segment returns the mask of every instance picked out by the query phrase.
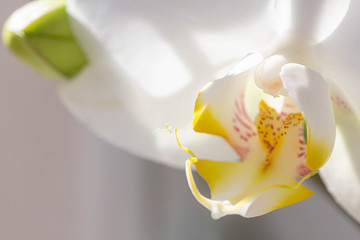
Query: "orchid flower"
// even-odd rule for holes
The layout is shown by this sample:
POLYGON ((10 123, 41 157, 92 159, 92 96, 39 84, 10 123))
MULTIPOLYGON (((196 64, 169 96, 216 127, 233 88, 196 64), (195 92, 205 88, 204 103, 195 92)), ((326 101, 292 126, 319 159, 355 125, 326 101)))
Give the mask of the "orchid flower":
MULTIPOLYGON (((13 50, 39 70, 49 75, 60 75, 71 80, 61 82, 58 93, 67 108, 99 136, 111 143, 142 157, 175 167, 182 167, 185 156, 178 148, 171 135, 162 127, 167 122, 179 127, 181 141, 189 145, 198 155, 207 159, 234 160, 241 158, 241 162, 224 163, 193 159, 198 168, 213 189, 214 199, 203 200, 203 204, 211 209, 215 218, 230 213, 254 216, 308 197, 313 194, 300 183, 324 164, 332 152, 330 160, 319 170, 329 190, 350 215, 360 222, 360 163, 358 159, 357 137, 360 133, 357 78, 360 74, 357 64, 360 36, 358 10, 360 4, 359 0, 333 1, 328 0, 314 1, 307 0, 281 1, 170 1, 66 0, 67 17, 55 17, 66 10, 57 11, 58 7, 50 8, 50 15, 43 12, 17 11, 5 27, 4 34, 9 46, 15 42, 13 50), (243 202, 247 207, 233 208, 239 200, 270 187, 277 192, 268 203, 258 194, 243 202), (192 109, 199 90, 208 80, 223 79, 207 84, 196 101, 194 123, 195 130, 212 134, 195 133, 192 128, 192 109), (261 179, 255 179, 256 173, 265 162, 270 166, 268 174, 261 179), (277 130, 264 129, 266 136, 256 129, 263 127, 262 118, 277 130), (57 33, 53 25, 61 20, 67 23, 60 25, 63 32, 57 33), (282 205, 275 198, 286 195, 290 197, 282 205), (27 40, 41 29, 38 39, 27 40), (219 201, 239 194, 229 202, 219 201), (65 54, 70 49, 73 59, 65 54), (281 137, 276 141, 269 134, 281 137), (218 137, 213 134, 222 136, 226 141, 218 137), (234 171, 244 171, 244 175, 234 171)), ((34 4, 53 3, 57 0, 39 1, 34 4)), ((192 174, 187 167, 189 179, 192 174)))
POLYGON ((292 204, 310 197, 314 193, 300 184, 307 178, 314 174, 324 163, 330 155, 335 137, 335 124, 331 101, 330 90, 324 78, 316 72, 302 65, 287 62, 283 56, 275 55, 269 57, 260 62, 263 58, 253 53, 240 62, 241 71, 237 73, 231 73, 224 78, 207 84, 200 92, 196 102, 193 122, 195 131, 218 135, 224 138, 234 149, 242 160, 237 162, 218 162, 194 158, 187 160, 187 166, 186 170, 190 187, 197 200, 211 210, 213 218, 218 218, 228 214, 239 214, 246 217, 258 216, 287 205, 292 204), (278 99, 281 108, 280 113, 269 107, 263 99, 258 104, 254 97, 245 95, 249 90, 252 95, 256 91, 246 84, 255 77, 264 91, 273 94, 281 92, 287 96, 278 99), (190 168, 193 163, 202 177, 206 180, 211 189, 212 199, 206 198, 198 191, 190 168), (250 102, 259 106, 259 111, 254 120, 249 115, 245 104, 248 98, 252 98, 250 102), (256 69, 253 65, 259 64, 256 69))
POLYGON ((196 199, 212 212, 212 217, 216 219, 229 214, 238 214, 245 217, 258 216, 305 199, 314 193, 302 185, 303 181, 315 174, 318 169, 323 166, 331 154, 334 145, 336 128, 335 119, 338 125, 338 134, 336 148, 341 154, 334 154, 323 175, 329 189, 355 219, 360 220, 359 181, 354 174, 359 168, 352 154, 357 152, 357 144, 351 143, 359 133, 360 122, 354 105, 350 104, 350 96, 343 93, 343 80, 338 81, 326 72, 323 56, 328 54, 322 48, 327 45, 331 46, 332 35, 322 37, 315 28, 320 14, 316 12, 305 19, 301 13, 308 13, 309 9, 316 6, 312 3, 292 1, 280 6, 278 14, 283 17, 284 8, 293 11, 291 20, 285 31, 280 32, 279 43, 268 49, 262 51, 265 57, 259 54, 251 54, 245 58, 222 78, 208 83, 200 92, 196 101, 193 122, 194 131, 222 136, 238 154, 241 162, 222 162, 199 159, 191 152, 192 157, 186 161, 186 170, 189 186, 196 199), (207 182, 211 191, 211 198, 204 197, 197 188, 191 168, 193 163, 196 167, 197 171, 207 182), (265 104, 266 94, 277 98, 271 101, 279 111, 265 104), (248 113, 258 104, 259 108, 257 115, 248 113), (345 164, 347 177, 335 172, 344 169, 345 164), (336 180, 351 185, 350 187, 339 186, 336 180), (349 177, 354 182, 348 183, 349 177))

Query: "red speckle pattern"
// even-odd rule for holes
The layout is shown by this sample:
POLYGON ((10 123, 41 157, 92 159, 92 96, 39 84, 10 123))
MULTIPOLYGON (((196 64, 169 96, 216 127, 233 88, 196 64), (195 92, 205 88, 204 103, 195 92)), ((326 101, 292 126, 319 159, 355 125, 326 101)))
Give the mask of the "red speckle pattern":
POLYGON ((235 139, 234 143, 230 143, 234 146, 233 147, 240 157, 243 161, 250 150, 250 146, 249 142, 253 137, 258 136, 253 122, 250 118, 246 112, 244 101, 244 96, 242 93, 239 98, 234 101, 234 106, 232 122, 233 124, 233 128, 235 131, 235 139))
POLYGON ((301 178, 312 172, 307 166, 306 163, 306 155, 307 145, 305 141, 304 134, 304 126, 302 126, 299 130, 299 135, 298 133, 299 139, 299 147, 297 157, 298 155, 298 160, 297 158, 298 163, 297 172, 298 172, 299 178, 301 178))
POLYGON ((295 159, 296 173, 296 178, 300 179, 310 173, 311 171, 306 164, 306 153, 307 145, 303 133, 304 129, 303 128, 304 118, 297 107, 290 98, 287 98, 279 115, 274 109, 267 107, 266 103, 260 103, 260 110, 255 122, 251 120, 246 111, 244 101, 244 95, 241 94, 239 98, 234 101, 234 107, 232 120, 233 128, 233 135, 235 139, 228 140, 243 161, 246 160, 247 155, 251 149, 251 140, 256 137, 259 137, 261 142, 268 152, 266 160, 264 159, 266 165, 271 165, 272 153, 279 143, 288 133, 288 129, 296 127, 299 131, 298 136, 298 143, 293 143, 299 146, 297 153, 297 159, 295 159))
POLYGON ((348 113, 352 112, 352 108, 351 107, 344 98, 339 95, 339 94, 332 92, 331 95, 331 99, 334 107, 335 107, 340 110, 341 110, 346 113, 348 113))

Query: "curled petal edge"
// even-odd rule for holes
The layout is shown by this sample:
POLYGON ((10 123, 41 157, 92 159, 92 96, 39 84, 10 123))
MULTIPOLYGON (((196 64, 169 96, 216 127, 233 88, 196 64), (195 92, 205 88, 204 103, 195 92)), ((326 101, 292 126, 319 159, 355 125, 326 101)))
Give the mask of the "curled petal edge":
POLYGON ((218 219, 226 215, 237 214, 247 218, 252 217, 260 216, 275 210, 304 200, 312 196, 313 192, 302 185, 303 182, 317 173, 316 171, 310 173, 301 179, 296 185, 278 184, 271 185, 253 193, 245 197, 240 201, 234 204, 227 200, 212 200, 202 195, 198 189, 192 173, 191 166, 201 160, 200 160, 195 157, 188 159, 185 165, 187 180, 192 193, 198 202, 211 211, 213 219, 218 219), (279 200, 266 205, 261 209, 261 206, 255 206, 261 210, 256 210, 251 209, 252 205, 256 203, 257 197, 263 194, 272 194, 268 191, 274 191, 278 196, 279 200))
MULTIPOLYGON (((188 183, 192 193, 198 202, 211 211, 213 219, 218 219, 226 215, 233 214, 237 214, 246 217, 256 217, 286 206, 293 204, 306 199, 312 196, 313 192, 302 185, 303 182, 317 173, 317 171, 312 172, 303 177, 296 185, 280 184, 273 184, 257 191, 245 197, 240 201, 234 204, 227 200, 212 200, 202 195, 198 189, 192 173, 191 166, 199 161, 200 161, 190 149, 183 146, 180 142, 177 135, 177 127, 174 132, 177 142, 180 148, 191 155, 192 157, 185 162, 185 169, 188 183), (253 211, 251 208, 256 201, 258 196, 274 189, 280 191, 278 194, 281 200, 268 205, 260 211, 253 211)), ((171 131, 168 125, 167 128, 171 131)))
POLYGON ((304 114, 308 125, 306 162, 308 167, 312 170, 316 170, 323 166, 324 164, 330 156, 334 145, 336 129, 335 119, 332 105, 329 85, 321 75, 315 71, 302 65, 290 63, 283 66, 280 74, 283 84, 289 95, 304 114))

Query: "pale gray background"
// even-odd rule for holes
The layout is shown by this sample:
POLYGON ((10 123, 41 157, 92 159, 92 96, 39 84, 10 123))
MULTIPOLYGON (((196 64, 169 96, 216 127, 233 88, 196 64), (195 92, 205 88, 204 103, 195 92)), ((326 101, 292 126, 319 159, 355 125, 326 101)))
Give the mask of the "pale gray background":
MULTIPOLYGON (((231 216, 215 221, 210 218, 210 213, 196 202, 188 189, 184 172, 175 170, 139 159, 109 145, 95 136, 73 118, 63 107, 56 95, 56 84, 46 80, 17 60, 1 44, 0 49, 0 229, 0 239, 9 240, 113 240, 117 239, 142 240, 179 240, 278 239, 282 240, 323 239, 360 239, 360 226, 342 212, 325 191, 317 177, 308 182, 310 187, 316 194, 311 198, 294 206, 284 208, 264 216, 252 219, 244 219, 238 216, 231 216)), ((0 0, 0 19, 1 25, 13 10, 27 2, 23 0, 0 0)))

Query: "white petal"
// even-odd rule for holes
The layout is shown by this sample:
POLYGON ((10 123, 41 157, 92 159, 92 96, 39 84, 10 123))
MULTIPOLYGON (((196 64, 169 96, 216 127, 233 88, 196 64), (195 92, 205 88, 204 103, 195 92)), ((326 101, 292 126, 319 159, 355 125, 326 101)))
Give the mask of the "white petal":
POLYGON ((345 98, 341 97, 334 101, 334 106, 336 117, 337 129, 337 133, 334 150, 330 159, 320 171, 321 176, 328 190, 339 204, 356 220, 360 223, 360 163, 359 159, 360 153, 359 143, 360 131, 360 119, 346 104, 345 98), (340 106, 337 102, 342 104, 340 106))
MULTIPOLYGON (((143 66, 161 67, 162 71, 153 74, 164 78, 163 64, 167 63, 169 69, 176 65, 183 64, 192 74, 196 67, 196 72, 202 71, 213 72, 208 67, 224 65, 243 56, 249 52, 259 52, 273 38, 273 14, 272 1, 252 0, 241 1, 231 0, 219 2, 215 0, 207 1, 176 1, 172 0, 140 1, 125 0, 121 1, 113 0, 96 1, 92 0, 69 0, 66 5, 70 14, 92 32, 115 58, 117 62, 123 65, 123 70, 132 72, 143 66), (140 51, 146 51, 145 56, 140 51), (152 56, 148 53, 157 53, 152 56)), ((150 74, 150 69, 140 69, 150 74)))
MULTIPOLYGON (((172 167, 183 168, 184 161, 187 157, 187 154, 180 150, 173 135, 165 127, 166 119, 165 115, 162 125, 156 128, 151 128, 146 121, 142 121, 140 114, 145 114, 147 106, 146 101, 142 102, 139 100, 131 105, 127 105, 123 104, 123 100, 132 97, 128 95, 137 91, 128 92, 131 87, 118 81, 120 75, 111 59, 98 53, 97 58, 92 59, 95 63, 93 67, 85 69, 77 78, 74 82, 64 83, 59 87, 58 92, 61 99, 70 112, 99 136, 115 146, 123 148, 137 155, 172 167)), ((173 123, 180 128, 180 136, 182 140, 191 146, 193 150, 207 157, 213 156, 217 159, 224 159, 225 156, 231 159, 238 158, 230 146, 220 139, 214 136, 195 133, 192 129, 191 121, 184 123, 177 122, 173 123), (206 143, 209 148, 204 148, 203 143, 206 143)), ((176 111, 176 107, 173 107, 172 111, 176 111)), ((192 114, 192 107, 189 112, 192 114)))
MULTIPOLYGON (((196 101, 195 106, 193 122, 193 129, 197 132, 212 134, 220 136, 227 140, 232 147, 236 150, 242 160, 250 150, 254 140, 257 136, 256 129, 252 119, 248 116, 245 101, 245 96, 248 79, 252 79, 254 69, 251 69, 262 60, 261 54, 248 54, 226 77, 207 83, 200 92, 196 101)), ((258 103, 253 103, 256 108, 258 103)))
POLYGON ((294 0, 290 1, 284 0, 277 0, 275 5, 277 28, 280 33, 285 34, 289 34, 295 39, 312 43, 320 41, 330 35, 336 28, 338 26, 348 10, 351 0, 334 1, 324 0, 319 0, 315 1, 311 0, 294 0))
POLYGON ((191 128, 192 112, 197 93, 204 84, 215 77, 218 72, 233 61, 242 57, 250 51, 258 50, 272 38, 270 3, 264 4, 254 1, 202 2, 204 3, 167 1, 127 1, 107 0, 103 1, 85 0, 68 0, 67 6, 75 34, 89 56, 91 66, 77 79, 61 88, 60 93, 68 108, 82 121, 103 138, 116 145, 144 157, 160 161, 173 166, 183 166, 184 153, 177 147, 174 137, 167 132, 159 129, 165 128, 165 123, 179 127, 179 138, 201 156, 212 156, 217 159, 235 159, 236 156, 227 144, 213 136, 195 135, 191 128), (249 33, 249 26, 254 30, 249 33))
POLYGON ((294 101, 305 116, 309 130, 308 135, 307 160, 307 164, 310 169, 315 170, 321 167, 330 156, 333 146, 335 138, 335 122, 328 83, 325 81, 321 75, 313 70, 301 65, 291 63, 283 66, 282 70, 280 74, 284 87, 288 92, 289 95, 294 101))
POLYGON ((345 92, 350 101, 355 111, 359 114, 360 112, 360 93, 359 95, 360 85, 359 79, 360 73, 359 63, 360 55, 359 45, 360 39, 360 30, 359 25, 360 21, 360 17, 358 9, 360 9, 360 1, 351 1, 351 2, 346 15, 336 30, 326 39, 317 46, 314 50, 314 55, 317 57, 316 62, 317 66, 316 69, 322 73, 325 78, 336 82, 339 87, 345 92))

